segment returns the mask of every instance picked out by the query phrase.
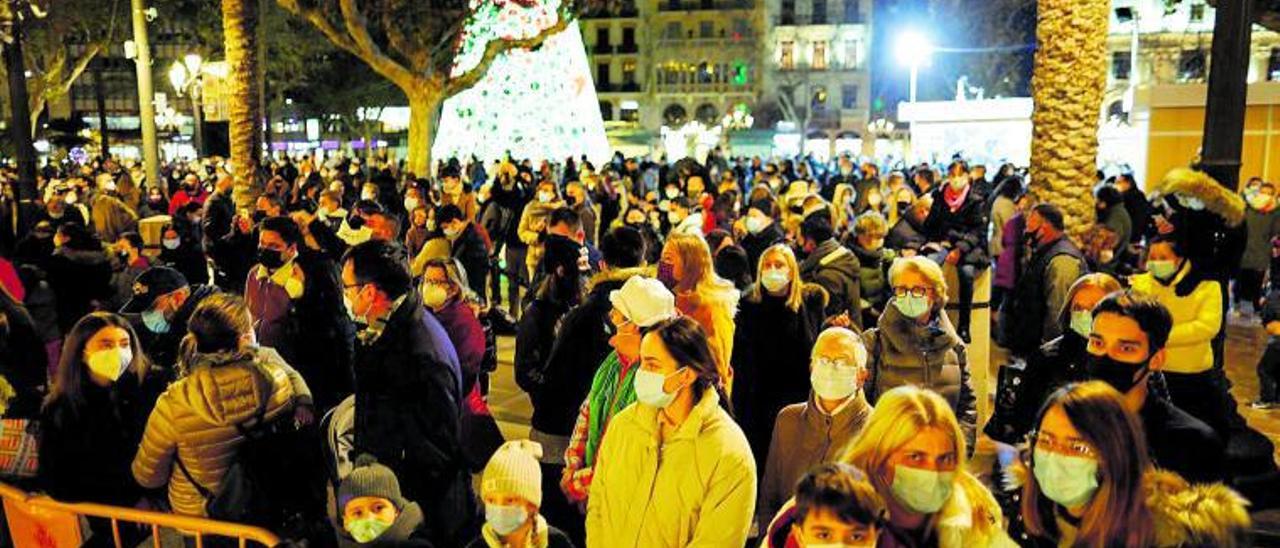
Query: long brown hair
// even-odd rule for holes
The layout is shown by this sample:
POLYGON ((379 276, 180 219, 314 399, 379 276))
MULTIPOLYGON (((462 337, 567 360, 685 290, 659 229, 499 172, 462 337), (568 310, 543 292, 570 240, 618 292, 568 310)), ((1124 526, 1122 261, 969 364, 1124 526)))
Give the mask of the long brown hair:
MULTIPOLYGON (((1096 450, 1099 462, 1099 488, 1086 506, 1075 542, 1075 546, 1108 547, 1116 546, 1143 547, 1151 545, 1154 540, 1154 521, 1145 499, 1144 476, 1151 469, 1144 432, 1136 414, 1124 407, 1121 395, 1109 385, 1101 381, 1067 384, 1052 394, 1041 409, 1036 425, 1040 425, 1049 410, 1060 406, 1085 441, 1096 450)), ((1034 535, 1058 538, 1059 534, 1054 516, 1056 504, 1041 493, 1034 474, 1029 472, 1022 503, 1022 514, 1028 531, 1034 535)))
POLYGON ((222 293, 216 293, 202 300, 193 312, 187 324, 188 331, 179 344, 179 363, 184 371, 189 371, 189 366, 196 355, 238 350, 243 336, 253 331, 253 322, 248 306, 240 296, 222 293))
POLYGON ((127 320, 117 314, 106 312, 93 312, 80 319, 71 329, 64 339, 60 359, 53 377, 50 390, 43 403, 46 408, 59 400, 66 400, 75 409, 81 408, 85 402, 83 394, 84 384, 87 380, 87 366, 83 359, 87 342, 101 330, 110 327, 120 328, 129 334, 132 359, 128 369, 136 374, 140 383, 151 366, 141 346, 136 332, 127 320))
POLYGON ((695 404, 700 401, 707 389, 714 389, 718 396, 721 406, 732 415, 732 408, 716 364, 705 330, 693 319, 683 316, 677 316, 658 323, 647 331, 646 336, 650 333, 655 334, 659 337, 668 352, 681 367, 688 367, 696 373, 697 377, 691 388, 695 404))

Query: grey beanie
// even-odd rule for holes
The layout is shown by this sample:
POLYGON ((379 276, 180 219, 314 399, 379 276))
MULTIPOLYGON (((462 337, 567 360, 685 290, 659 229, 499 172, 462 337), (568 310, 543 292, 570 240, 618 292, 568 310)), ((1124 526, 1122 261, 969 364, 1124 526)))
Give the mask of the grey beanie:
POLYGON ((391 469, 377 462, 376 458, 367 454, 363 454, 356 458, 353 469, 340 485, 337 496, 340 511, 353 499, 361 497, 376 497, 388 499, 400 511, 410 502, 403 498, 397 478, 391 469))

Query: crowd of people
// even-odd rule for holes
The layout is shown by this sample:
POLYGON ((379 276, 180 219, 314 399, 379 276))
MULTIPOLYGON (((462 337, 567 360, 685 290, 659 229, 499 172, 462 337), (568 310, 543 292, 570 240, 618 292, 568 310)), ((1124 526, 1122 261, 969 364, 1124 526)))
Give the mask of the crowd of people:
MULTIPOLYGON (((440 161, 432 178, 403 173, 395 161, 332 157, 278 158, 260 191, 248 195, 219 159, 169 164, 157 183, 113 159, 45 167, 39 176, 40 208, 30 231, 0 243, 0 374, 10 387, 5 416, 40 424, 39 472, 28 484, 59 499, 142 507, 259 525, 324 546, 656 547, 663 546, 1232 546, 1248 542, 1249 508, 1269 507, 1279 494, 1272 444, 1240 419, 1223 370, 1226 320, 1261 321, 1273 336, 1258 368, 1264 410, 1280 402, 1280 298, 1264 298, 1268 272, 1280 273, 1280 220, 1274 186, 1256 179, 1236 194, 1196 170, 1175 170, 1143 191, 1129 174, 1097 181, 1097 217, 1086 227, 1069 227, 1058 205, 1033 200, 1017 167, 1005 164, 993 173, 957 158, 945 166, 920 165, 882 175, 874 162, 726 158, 716 149, 703 163, 614 158, 610 162, 440 161), (533 404, 528 439, 505 440, 488 408, 489 375, 497 368, 497 336, 514 335, 514 376, 533 404), (974 383, 969 349, 975 309, 991 307, 993 338, 1013 359, 1000 367, 991 420, 979 420, 978 401, 993 394, 974 383), (969 462, 979 444, 996 448, 992 470, 969 462), (990 278, 991 302, 975 302, 979 281, 990 278)), ((109 542, 112 524, 88 520, 90 541, 109 542)))

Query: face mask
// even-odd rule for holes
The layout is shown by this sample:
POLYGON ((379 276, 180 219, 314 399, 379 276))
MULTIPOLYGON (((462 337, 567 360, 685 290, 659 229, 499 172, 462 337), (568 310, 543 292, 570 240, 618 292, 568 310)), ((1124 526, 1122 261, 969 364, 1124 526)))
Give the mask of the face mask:
POLYGON ((769 220, 762 217, 747 217, 744 223, 747 230, 753 234, 758 234, 769 226, 769 220))
POLYGON ((375 518, 363 518, 348 522, 346 528, 351 535, 353 539, 360 543, 369 543, 376 539, 388 529, 392 526, 391 525, 375 518))
POLYGON ((906 316, 913 319, 919 319, 928 312, 929 308, 928 297, 916 297, 911 295, 907 295, 902 297, 894 296, 893 302, 900 312, 906 316))
POLYGON ((539 192, 537 198, 539 202, 543 203, 547 203, 551 202, 554 197, 553 193, 545 192, 539 192))
POLYGON ((965 179, 959 178, 949 180, 949 184, 952 190, 957 192, 963 190, 968 183, 965 179))
POLYGON ((528 511, 522 506, 513 505, 509 506, 486 504, 485 513, 486 521, 498 535, 503 536, 508 535, 520 528, 528 519, 528 511))
POLYGON ((1274 204, 1274 198, 1268 195, 1257 194, 1249 198, 1249 203, 1255 210, 1263 210, 1268 208, 1274 204))
POLYGON ((685 218, 676 212, 672 211, 668 213, 668 220, 670 224, 675 225, 679 225, 685 218))
POLYGON ((133 358, 131 349, 126 347, 100 350, 87 355, 86 362, 90 371, 99 376, 114 382, 126 371, 133 358))
POLYGON ((1098 488, 1097 474, 1099 462, 1092 458, 1062 455, 1040 449, 1034 449, 1034 474, 1041 492, 1051 500, 1068 508, 1078 507, 1090 501, 1098 488))
POLYGON ((1078 310, 1071 312, 1070 323, 1070 328, 1079 335, 1084 338, 1088 338, 1092 328, 1092 315, 1090 311, 1078 310))
MULTIPOLYGON (((677 394, 664 392, 664 384, 667 376, 654 372, 638 369, 634 378, 634 388, 637 401, 655 408, 662 409, 670 405, 677 394)), ((680 369, 671 375, 679 373, 680 369)))
POLYGON ((1129 392, 1136 384, 1147 377, 1139 374, 1148 367, 1149 360, 1136 363, 1121 362, 1106 355, 1097 355, 1089 354, 1086 366, 1086 371, 1090 378, 1106 382, 1122 394, 1129 392))
POLYGON ((1147 271, 1159 280, 1170 280, 1176 273, 1177 269, 1177 265, 1174 261, 1162 260, 1149 260, 1147 263, 1147 271))
POLYGON ((349 318, 355 323, 361 325, 367 325, 367 321, 363 318, 357 315, 354 309, 356 304, 348 297, 344 293, 343 298, 344 308, 347 312, 349 318))
POLYGON ((674 273, 674 265, 668 262, 663 262, 659 264, 656 279, 669 289, 674 288, 677 283, 674 273))
POLYGON ((774 269, 768 269, 763 272, 760 279, 761 283, 768 292, 773 293, 777 293, 786 288, 790 281, 790 270, 779 268, 774 269))
POLYGON ((843 400, 857 392, 856 380, 858 368, 839 360, 830 360, 823 358, 818 358, 814 360, 814 365, 810 378, 814 392, 821 398, 829 400, 843 400))
POLYGON ((679 190, 675 188, 667 188, 664 190, 664 194, 668 200, 677 198, 680 194, 679 190))
POLYGON ((461 229, 456 228, 452 227, 446 227, 442 229, 446 238, 450 240, 454 240, 461 234, 461 229))
POLYGON ((874 252, 878 251, 883 248, 884 242, 884 238, 879 238, 869 242, 865 249, 865 250, 870 252, 874 252))
POLYGON ((1177 193, 1176 198, 1182 206, 1188 209, 1197 211, 1205 209, 1205 203, 1200 199, 1195 197, 1178 194, 1177 193))
POLYGON ((141 313, 141 318, 146 328, 152 332, 158 334, 163 334, 168 332, 170 328, 170 324, 164 316, 162 312, 154 309, 149 309, 141 313))
POLYGON ((951 495, 955 472, 942 472, 913 468, 897 464, 891 489, 895 499, 911 511, 922 514, 931 514, 939 511, 951 495))
POLYGON ((286 262, 281 251, 267 248, 259 248, 257 256, 258 262, 269 270, 273 271, 282 267, 286 262))
POLYGON ((177 238, 167 238, 162 240, 162 244, 164 248, 171 250, 177 249, 179 247, 181 240, 177 238))
POLYGON ((420 204, 419 200, 414 198, 406 198, 403 204, 406 211, 411 212, 417 209, 420 204))
POLYGON ((372 201, 376 201, 377 196, 376 192, 362 191, 361 196, 361 200, 372 201))
POLYGON ((77 195, 74 192, 66 194, 64 198, 64 202, 69 205, 73 205, 77 203, 78 199, 77 195))
POLYGON ((444 304, 448 297, 448 292, 446 288, 435 284, 425 284, 422 290, 423 303, 427 306, 433 308, 438 308, 444 304))

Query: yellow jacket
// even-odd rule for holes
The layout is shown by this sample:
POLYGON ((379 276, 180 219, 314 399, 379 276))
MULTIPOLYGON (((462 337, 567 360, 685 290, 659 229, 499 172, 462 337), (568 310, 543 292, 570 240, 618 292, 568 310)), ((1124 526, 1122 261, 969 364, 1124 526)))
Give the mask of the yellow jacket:
POLYGON ((207 489, 216 493, 242 439, 235 426, 251 419, 266 399, 266 419, 293 411, 295 404, 310 403, 310 393, 300 375, 286 364, 275 351, 269 348, 260 348, 252 351, 198 355, 186 376, 173 383, 159 398, 148 420, 141 444, 132 465, 133 476, 145 488, 159 488, 167 483, 170 503, 176 514, 204 516, 205 501, 175 463, 174 458, 180 458, 194 479, 207 489), (270 386, 252 370, 252 360, 256 360, 262 371, 269 373, 270 386))
POLYGON ((1164 370, 1173 373, 1198 373, 1210 369, 1214 363, 1211 342, 1223 325, 1221 288, 1217 281, 1206 279, 1197 284, 1189 295, 1181 297, 1175 293, 1175 288, 1192 269, 1191 261, 1185 261, 1169 286, 1162 285, 1149 273, 1139 274, 1130 279, 1133 291, 1153 297, 1167 308, 1172 316, 1173 324, 1166 346, 1166 359, 1164 370))
POLYGON ((669 440, 660 440, 657 409, 640 403, 632 404, 611 420, 597 460, 588 506, 586 529, 588 548, 728 547, 745 545, 756 498, 756 465, 743 431, 719 405, 719 396, 709 389, 669 440))

